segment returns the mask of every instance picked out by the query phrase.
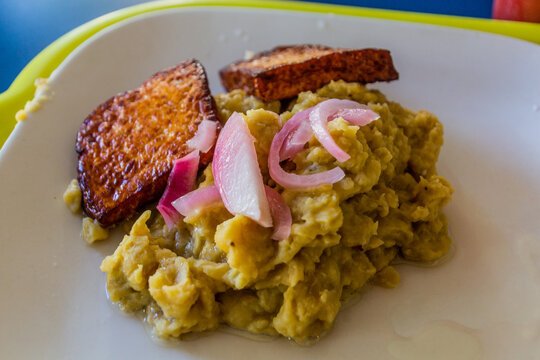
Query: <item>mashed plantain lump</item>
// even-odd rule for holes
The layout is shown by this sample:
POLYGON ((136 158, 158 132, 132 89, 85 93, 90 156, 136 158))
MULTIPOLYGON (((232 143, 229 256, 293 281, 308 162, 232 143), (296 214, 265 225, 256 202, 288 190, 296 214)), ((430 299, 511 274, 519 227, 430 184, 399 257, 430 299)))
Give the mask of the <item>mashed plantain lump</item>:
MULTIPOLYGON (((199 211, 180 222, 176 228, 169 231, 159 213, 146 210, 136 221, 114 253, 104 259, 100 269, 106 273, 109 298, 127 312, 144 311, 145 319, 159 338, 181 338, 183 334, 215 329, 222 324, 260 334, 280 335, 300 342, 319 335, 331 327, 345 299, 369 283, 389 288, 395 287, 399 281, 399 274, 392 264, 397 257, 422 262, 437 260, 448 251, 451 243, 447 228, 447 221, 441 209, 451 199, 452 187, 436 170, 436 163, 443 140, 443 127, 435 116, 425 111, 413 112, 387 99, 383 94, 359 84, 336 81, 314 92, 303 92, 290 103, 287 110, 278 115, 279 103, 264 104, 238 90, 214 97, 224 120, 233 111, 241 111, 254 138, 257 155, 265 183, 275 188, 291 209, 293 222, 290 238, 277 242, 270 238, 272 231, 241 215, 232 216, 222 205, 199 211), (338 183, 305 190, 282 189, 268 175, 267 158, 273 137, 293 114, 329 98, 350 99, 367 105, 380 115, 379 119, 364 127, 354 126, 340 118, 328 122, 328 129, 339 146, 352 157, 341 164, 322 147, 314 137, 287 167, 287 171, 303 174, 317 173, 340 165, 347 175, 338 183)), ((210 165, 198 178, 198 188, 214 184, 210 165)))

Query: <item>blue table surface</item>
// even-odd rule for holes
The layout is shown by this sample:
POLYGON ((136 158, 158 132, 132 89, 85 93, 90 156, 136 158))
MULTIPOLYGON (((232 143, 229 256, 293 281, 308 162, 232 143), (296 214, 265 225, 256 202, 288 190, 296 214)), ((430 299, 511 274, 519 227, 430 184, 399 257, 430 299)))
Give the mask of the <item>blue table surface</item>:
MULTIPOLYGON (((118 9, 144 2, 147 0, 0 0, 0 92, 5 91, 25 65, 43 49, 59 37, 80 25, 99 16, 118 9)), ((489 18, 491 14, 492 0, 335 0, 311 1, 386 9, 442 14, 489 18)))

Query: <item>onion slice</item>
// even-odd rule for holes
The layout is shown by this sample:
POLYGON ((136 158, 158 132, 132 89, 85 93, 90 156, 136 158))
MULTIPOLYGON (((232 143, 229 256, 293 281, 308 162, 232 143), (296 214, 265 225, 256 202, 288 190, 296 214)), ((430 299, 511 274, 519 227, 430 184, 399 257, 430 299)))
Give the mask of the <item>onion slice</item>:
POLYGON ((211 185, 206 187, 200 188, 188 193, 173 201, 172 205, 181 215, 186 216, 192 215, 197 210, 202 210, 209 207, 221 204, 223 204, 220 193, 215 185, 211 185))
POLYGON ((328 131, 327 126, 327 122, 334 114, 341 113, 340 116, 354 124, 356 123, 365 125, 379 118, 377 114, 370 110, 366 109, 366 106, 350 100, 329 99, 320 103, 313 108, 309 115, 309 120, 315 135, 318 140, 330 154, 334 156, 338 161, 343 162, 349 160, 351 156, 338 146, 328 131), (357 111, 353 113, 352 109, 362 110, 361 114, 357 111))
POLYGON ((175 161, 171 172, 169 176, 166 188, 157 206, 157 210, 161 213, 169 230, 173 228, 180 219, 180 215, 171 204, 171 202, 187 193, 193 189, 195 182, 200 160, 199 151, 195 150, 187 155, 175 161))
POLYGON ((270 148, 268 160, 269 171, 272 179, 285 188, 294 189, 301 189, 320 186, 326 184, 332 184, 342 179, 345 175, 344 171, 340 168, 336 167, 328 171, 307 175, 299 175, 291 173, 287 173, 280 165, 280 153, 284 143, 290 134, 296 130, 305 119, 304 116, 298 113, 288 120, 278 134, 275 135, 270 148))
POLYGON ((272 219, 269 205, 265 193, 262 175, 259 167, 253 138, 246 123, 241 115, 235 112, 230 117, 221 131, 216 144, 212 166, 214 180, 226 208, 233 214, 242 214, 252 219, 264 227, 272 227, 272 219))
POLYGON ((381 117, 365 105, 359 104, 362 108, 342 109, 340 110, 330 117, 328 121, 338 118, 342 118, 350 123, 354 125, 361 126, 367 125, 373 121, 378 119, 381 117))
POLYGON ((206 153, 211 149, 214 144, 216 138, 217 128, 217 122, 205 119, 199 124, 199 125, 197 130, 193 138, 189 139, 186 143, 187 146, 192 149, 201 151, 202 153, 206 153))
POLYGON ((290 234, 292 225, 292 217, 290 209, 281 196, 276 190, 268 186, 265 186, 265 190, 268 201, 270 205, 270 210, 272 215, 274 226, 274 231, 271 238, 275 240, 284 240, 288 238, 290 234))
POLYGON ((293 116, 301 118, 301 120, 295 120, 298 121, 298 125, 287 137, 280 151, 280 161, 282 161, 294 158, 295 155, 301 151, 306 143, 310 140, 313 135, 313 131, 309 122, 309 114, 313 108, 309 108, 309 109, 298 112, 293 116))

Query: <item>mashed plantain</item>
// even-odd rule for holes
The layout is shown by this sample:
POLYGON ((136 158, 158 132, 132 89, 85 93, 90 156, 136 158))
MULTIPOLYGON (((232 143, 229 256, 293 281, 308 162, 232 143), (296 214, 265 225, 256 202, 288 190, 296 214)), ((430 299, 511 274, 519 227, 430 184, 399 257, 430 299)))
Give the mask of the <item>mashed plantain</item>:
MULTIPOLYGON (((144 310, 146 319, 158 337, 178 337, 186 333, 215 329, 222 323, 251 332, 284 336, 300 341, 317 336, 331 327, 343 300, 369 282, 392 289, 399 283, 399 275, 391 263, 397 256, 416 261, 433 261, 448 252, 451 241, 447 231, 447 221, 441 209, 450 200, 452 189, 449 183, 437 173, 435 164, 443 141, 443 127, 435 116, 425 111, 415 113, 387 100, 383 94, 358 84, 339 81, 331 83, 315 92, 302 92, 281 115, 265 109, 277 110, 276 104, 262 104, 238 91, 216 96, 221 115, 240 110, 246 111, 245 119, 254 138, 258 159, 265 182, 279 191, 292 211, 293 223, 290 237, 284 241, 270 240, 271 231, 241 215, 233 216, 220 206, 198 212, 186 218, 173 231, 167 231, 161 216, 147 211, 140 216, 112 256, 107 256, 100 267, 106 274, 110 299, 126 311, 144 310), (330 121, 327 128, 340 147, 352 157, 340 164, 313 138, 288 166, 288 171, 304 175, 341 166, 347 175, 339 183, 306 190, 290 190, 279 187, 269 178, 267 159, 272 138, 292 115, 329 98, 349 99, 369 105, 381 118, 364 127, 354 126, 340 118, 330 121)), ((214 184, 210 165, 197 180, 199 188, 214 184)))

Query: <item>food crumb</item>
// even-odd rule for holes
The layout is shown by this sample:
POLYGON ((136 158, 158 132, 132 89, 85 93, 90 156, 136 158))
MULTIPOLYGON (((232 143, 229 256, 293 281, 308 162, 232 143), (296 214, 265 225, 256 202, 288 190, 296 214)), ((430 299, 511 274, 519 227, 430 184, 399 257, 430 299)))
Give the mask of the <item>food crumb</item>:
POLYGON ((88 217, 83 217, 83 223, 82 227, 81 236, 89 245, 97 241, 104 240, 108 238, 109 234, 108 230, 100 226, 98 222, 88 217))
POLYGON ((16 121, 18 122, 22 121, 26 119, 27 115, 25 110, 22 109, 18 111, 17 112, 15 116, 16 121))
POLYGON ((395 288, 399 283, 400 278, 399 274, 393 266, 387 266, 375 274, 373 281, 375 285, 380 286, 386 288, 395 288))
POLYGON ((44 78, 37 78, 34 83, 34 85, 36 88, 35 93, 33 99, 29 101, 25 104, 24 109, 18 111, 15 116, 16 121, 19 122, 25 120, 30 112, 34 112, 40 109, 43 103, 44 102, 51 99, 52 95, 48 82, 48 79, 44 78))
POLYGON ((70 211, 75 214, 79 213, 81 209, 82 194, 76 179, 72 179, 63 195, 63 199, 70 211))
POLYGON ((247 60, 251 60, 254 56, 255 55, 254 51, 248 50, 246 50, 244 55, 244 59, 247 60))

